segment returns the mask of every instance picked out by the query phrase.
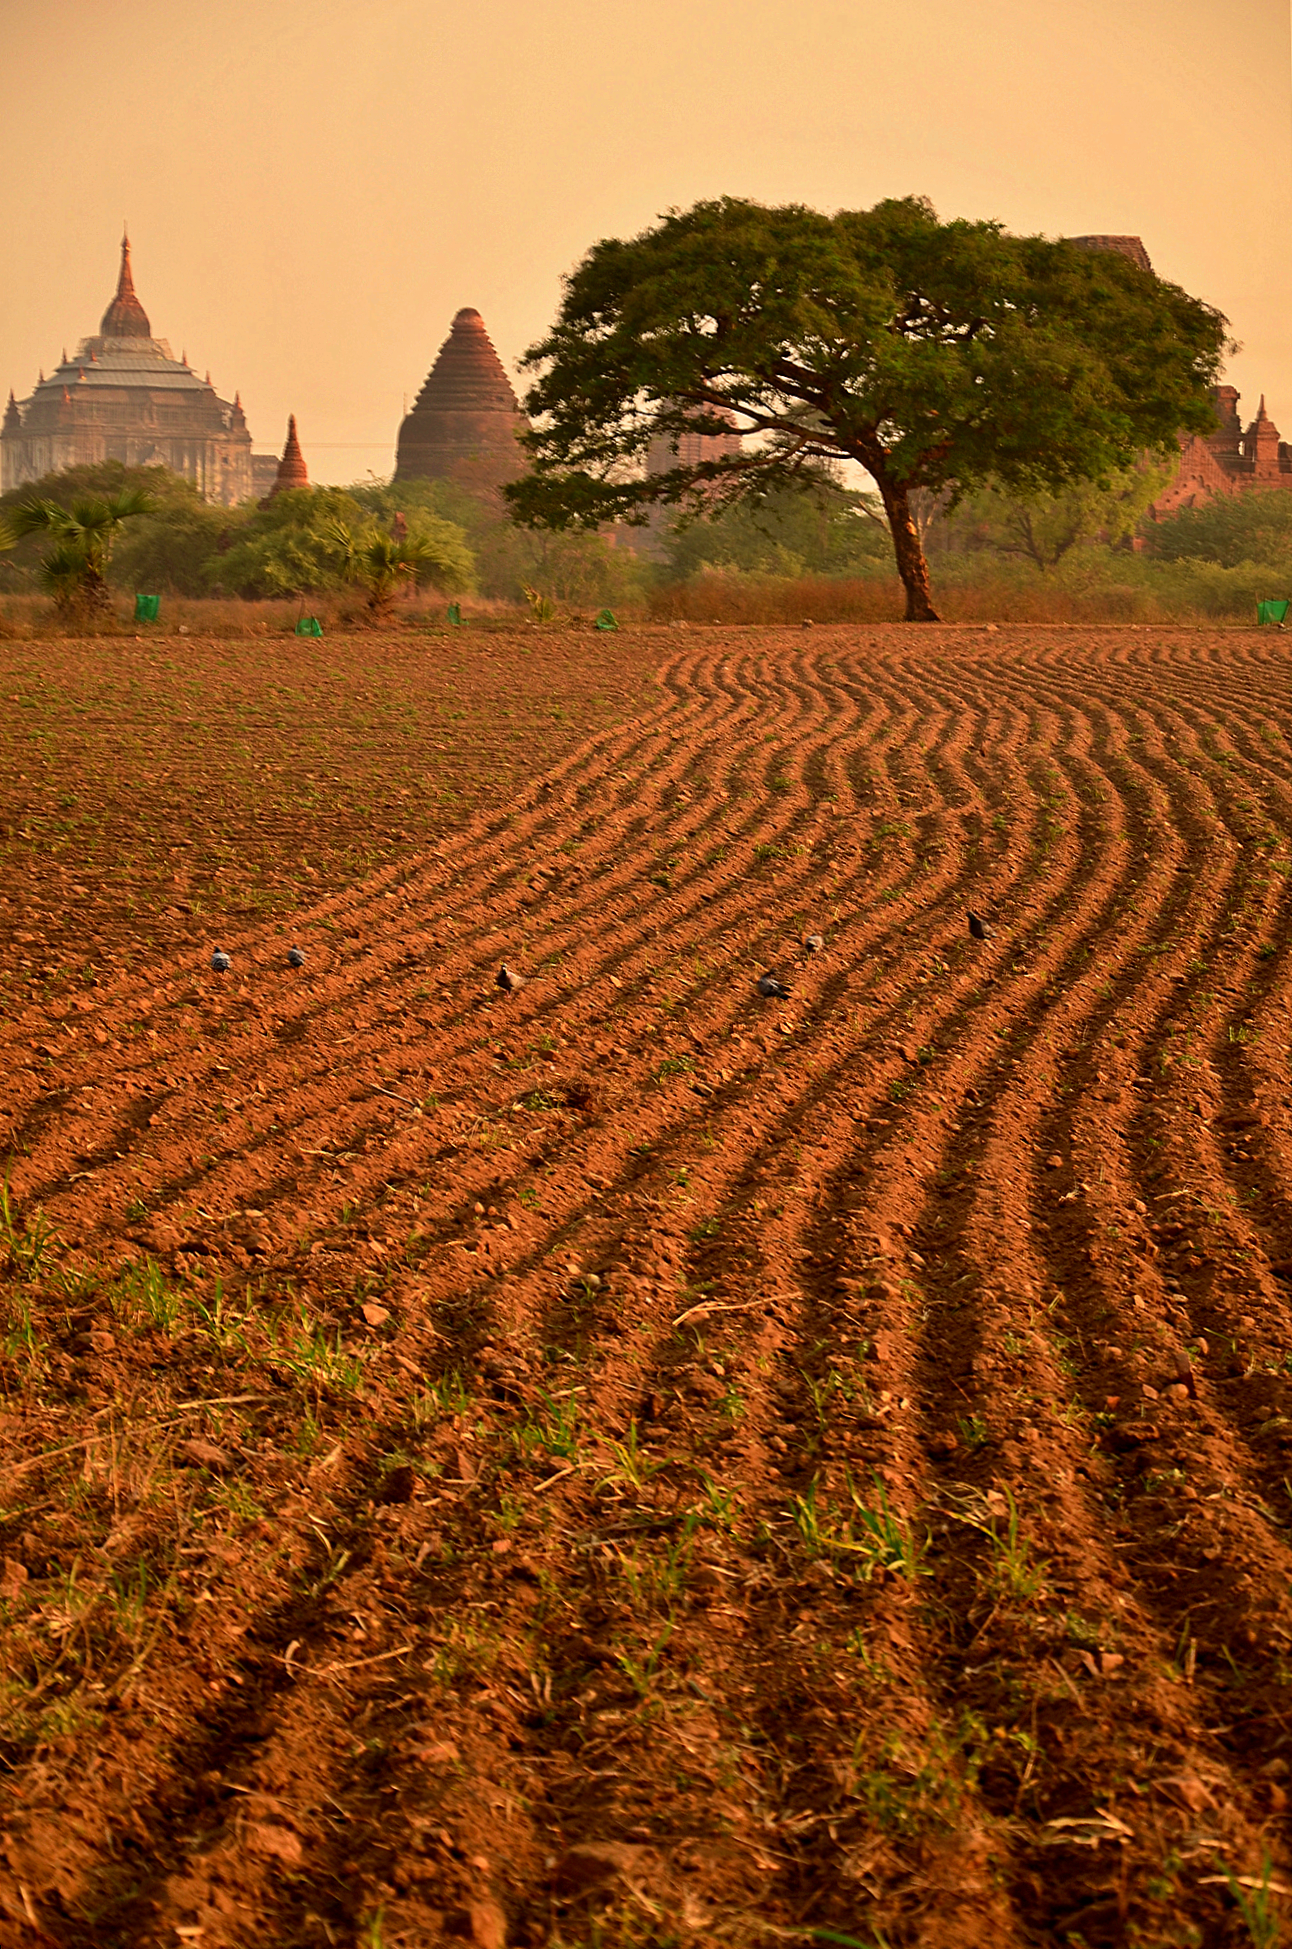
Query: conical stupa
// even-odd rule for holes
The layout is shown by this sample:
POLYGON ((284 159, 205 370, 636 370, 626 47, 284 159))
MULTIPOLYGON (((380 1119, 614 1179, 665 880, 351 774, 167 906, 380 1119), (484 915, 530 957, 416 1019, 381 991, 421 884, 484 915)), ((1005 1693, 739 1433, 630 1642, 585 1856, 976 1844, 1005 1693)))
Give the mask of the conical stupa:
POLYGON ((528 424, 479 313, 470 307, 460 310, 412 409, 402 423, 398 443, 395 479, 451 479, 475 492, 492 493, 525 470, 525 457, 517 440, 528 424))
POLYGON ((263 505, 267 505, 277 494, 285 490, 310 487, 306 464, 299 444, 294 415, 289 415, 286 440, 274 483, 263 505))

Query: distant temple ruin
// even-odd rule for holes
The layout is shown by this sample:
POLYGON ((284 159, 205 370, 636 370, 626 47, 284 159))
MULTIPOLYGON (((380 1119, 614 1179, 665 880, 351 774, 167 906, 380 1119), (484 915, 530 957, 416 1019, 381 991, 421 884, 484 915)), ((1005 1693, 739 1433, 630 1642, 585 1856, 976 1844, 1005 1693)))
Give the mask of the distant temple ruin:
POLYGON ((1267 413, 1263 394, 1255 418, 1244 430, 1238 411, 1239 391, 1228 385, 1212 389, 1218 429, 1210 435, 1182 434, 1179 471, 1149 509, 1150 519, 1160 519, 1186 507, 1198 506, 1217 495, 1230 495, 1246 491, 1292 488, 1292 451, 1267 413))
POLYGON ((399 430, 395 481, 447 479, 489 498, 524 471, 526 462, 518 440, 529 424, 477 310, 463 307, 459 312, 411 411, 404 419, 399 430))
POLYGON ((70 467, 117 460, 128 466, 163 465, 191 482, 206 501, 233 506, 254 493, 252 444, 239 396, 229 403, 216 395, 209 374, 202 380, 183 357, 176 362, 167 341, 152 336, 150 323, 133 285, 129 239, 123 236, 117 292, 104 315, 97 335, 82 339, 72 360, 65 355, 49 379, 42 374, 31 396, 19 403, 11 390, 0 431, 0 489, 9 490, 70 467))
MULTIPOLYGON (((1180 434, 1181 457, 1177 472, 1148 510, 1148 519, 1159 520, 1183 508, 1199 505, 1217 495, 1292 487, 1292 451, 1267 413, 1263 394, 1256 417, 1244 430, 1238 412, 1239 391, 1227 385, 1211 389, 1218 427, 1212 434, 1180 434)), ((1088 249, 1114 251, 1151 273, 1152 265, 1142 240, 1133 236, 1091 236, 1073 237, 1068 241, 1088 249)))
POLYGON ((276 466, 273 482, 260 504, 264 508, 281 492, 296 489, 308 489, 310 484, 306 464, 299 443, 294 415, 289 415, 286 439, 283 453, 276 466))

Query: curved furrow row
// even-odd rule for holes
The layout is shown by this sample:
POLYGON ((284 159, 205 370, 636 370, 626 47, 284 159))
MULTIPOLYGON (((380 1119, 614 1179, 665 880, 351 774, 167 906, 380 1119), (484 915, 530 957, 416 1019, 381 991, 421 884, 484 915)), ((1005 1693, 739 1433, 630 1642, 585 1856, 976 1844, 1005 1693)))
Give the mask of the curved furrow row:
MULTIPOLYGON (((328 1387, 267 1361, 279 1392, 202 1418, 282 1447, 294 1399, 336 1433, 276 1476, 271 1553, 242 1575, 203 1555, 208 1603, 235 1618, 221 1669, 175 1677, 170 1720, 136 1731, 142 1831, 108 1858, 88 1840, 66 1870, 58 1941, 105 1941, 77 1912, 111 1912, 114 1943, 173 1941, 175 1918, 207 1940, 357 1938, 380 1913, 391 1939, 583 1939, 562 1849, 581 1839, 620 1847, 617 1900, 692 1938, 749 1943, 807 1925, 923 1941, 940 1906, 963 1942, 1106 1939, 1183 1909, 1222 1939, 1223 1864, 1259 1865, 1282 1737, 1291 1552, 1275 1502, 1282 1383, 1265 1356, 1292 1344, 1273 1248, 1285 1237, 1288 1152, 1278 1090, 1289 916, 1285 878, 1244 874, 1235 840, 1287 820, 1282 757, 1263 767, 1253 711, 1277 712, 1278 657, 1258 644, 1236 701, 1228 646, 1112 635, 1107 653, 870 635, 690 647, 661 677, 668 701, 630 731, 591 741, 506 820, 482 821, 397 886, 380 875, 325 912, 380 944, 321 976, 286 1035, 230 1006, 196 1052, 157 1009, 157 1050, 124 1077, 139 1127, 122 1118, 96 1210, 105 1219, 147 1171, 153 1222, 209 1320, 213 1293, 179 1228, 190 1208, 264 1207, 276 1235, 253 1256, 214 1236, 238 1308, 208 1387, 220 1387, 239 1333, 285 1332, 279 1285, 353 1343, 360 1301, 385 1318, 362 1358, 372 1407, 337 1421, 328 1387), (763 1004, 751 977, 812 925, 828 946, 795 966, 789 1003, 763 1004), (517 937, 545 977, 484 1008, 469 1004, 517 937), (1232 1382, 1218 1350, 1240 1273, 1254 1325, 1232 1382), (429 1008, 395 946, 435 935, 440 994, 429 1008), (138 1114, 151 1075, 192 1071, 152 1131, 138 1114), (573 841, 591 855, 578 886, 533 871, 573 841), (1188 1188, 1190 1223, 1168 1238, 1155 1213, 1188 1188), (242 1071, 220 1129, 202 1095, 242 1071), (414 1119, 373 1087, 441 1103, 414 1119), (970 942, 965 907, 988 913, 995 936, 970 942), (1192 1222, 1207 1188, 1215 1203, 1205 1241, 1192 1222)), ((64 1098, 31 1115, 14 1182, 60 1196, 101 1112, 75 1123, 64 1098)), ((106 1771, 85 1783, 91 1823, 112 1799, 106 1771)), ((122 986, 107 1020, 119 1037, 136 1015, 122 986)))

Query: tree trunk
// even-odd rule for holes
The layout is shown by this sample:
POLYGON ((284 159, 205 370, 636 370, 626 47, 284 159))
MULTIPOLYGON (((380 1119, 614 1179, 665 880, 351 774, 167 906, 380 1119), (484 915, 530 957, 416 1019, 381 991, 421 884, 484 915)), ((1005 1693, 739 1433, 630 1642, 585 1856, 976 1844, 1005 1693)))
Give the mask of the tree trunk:
POLYGON ((931 600, 929 571, 916 523, 910 508, 908 490, 904 484, 892 482, 876 477, 893 541, 897 569, 906 593, 905 620, 913 622, 935 622, 940 620, 931 600))

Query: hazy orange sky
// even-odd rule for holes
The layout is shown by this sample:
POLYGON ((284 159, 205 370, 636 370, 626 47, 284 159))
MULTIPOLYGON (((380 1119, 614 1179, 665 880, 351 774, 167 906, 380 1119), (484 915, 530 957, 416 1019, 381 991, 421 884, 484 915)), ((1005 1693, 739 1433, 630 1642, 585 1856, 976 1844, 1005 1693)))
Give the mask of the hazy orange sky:
POLYGON ((315 480, 389 474, 403 401, 416 393, 459 306, 477 306, 508 369, 553 317, 561 276, 597 237, 636 233, 668 208, 724 192, 833 210, 910 192, 928 194, 941 214, 999 218, 1013 231, 1139 233, 1160 273, 1223 308, 1244 348, 1230 366, 1248 418, 1262 389, 1285 436, 1292 440, 1292 90, 1288 0, 925 0, 905 8, 869 0, 279 0, 3 0, 4 111, 0 144, 8 271, 0 333, 0 384, 22 396, 99 318, 114 289, 121 221, 129 217, 138 290, 154 326, 228 397, 240 389, 257 450, 279 449, 292 410, 315 480))

